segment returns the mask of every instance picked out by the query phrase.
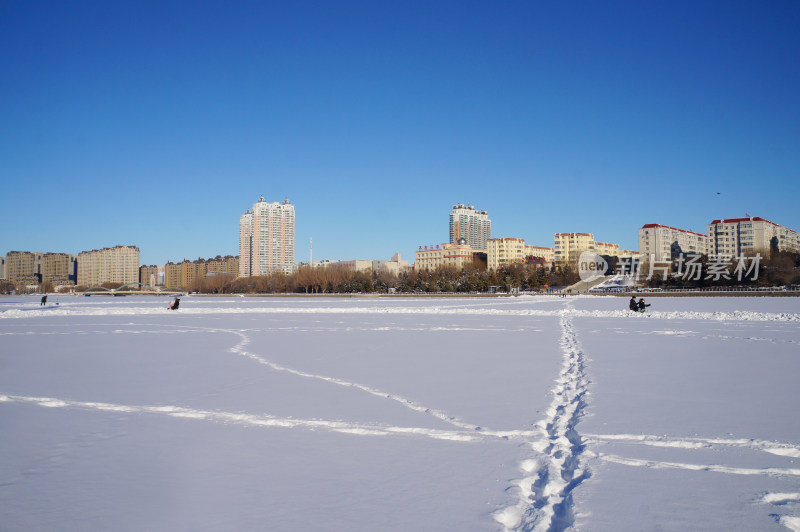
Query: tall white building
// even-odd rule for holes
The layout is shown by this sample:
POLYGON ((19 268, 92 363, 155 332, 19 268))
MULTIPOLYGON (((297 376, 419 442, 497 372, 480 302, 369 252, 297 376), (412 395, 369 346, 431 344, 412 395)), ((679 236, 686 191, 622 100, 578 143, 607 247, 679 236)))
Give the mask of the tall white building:
POLYGON ((487 250, 487 240, 491 237, 491 222, 486 211, 478 211, 472 206, 466 206, 462 204, 453 205, 449 218, 449 244, 457 244, 460 238, 464 238, 469 246, 476 250, 487 250))
POLYGON ((652 254, 657 261, 669 260, 673 259, 673 254, 682 253, 686 255, 707 255, 708 236, 703 234, 655 223, 649 223, 639 229, 638 235, 640 256, 644 259, 649 259, 652 254))
POLYGON ((262 195, 257 202, 240 217, 239 254, 239 276, 255 276, 278 272, 291 273, 295 267, 295 207, 286 199, 281 203, 276 202, 268 203, 262 195))

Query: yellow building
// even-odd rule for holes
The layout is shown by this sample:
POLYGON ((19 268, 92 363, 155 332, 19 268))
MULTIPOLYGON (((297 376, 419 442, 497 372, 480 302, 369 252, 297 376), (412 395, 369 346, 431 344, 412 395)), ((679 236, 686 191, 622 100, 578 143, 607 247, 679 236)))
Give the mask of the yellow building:
POLYGON ((75 259, 71 254, 61 253, 46 253, 42 255, 41 264, 41 273, 43 281, 49 281, 57 285, 75 284, 76 280, 76 263, 75 259))
POLYGON ((114 283, 122 285, 139 281, 139 248, 134 246, 114 246, 116 247, 89 251, 79 253, 77 257, 77 281, 78 285, 90 287, 102 285, 104 283, 114 283))
POLYGON ((196 262, 188 261, 186 259, 178 264, 169 262, 165 266, 165 286, 172 288, 187 288, 197 276, 198 268, 196 262))
POLYGON ((552 264, 554 260, 554 248, 550 247, 537 246, 531 245, 526 245, 526 255, 530 257, 538 257, 544 259, 545 264, 550 263, 552 264))
POLYGON ((140 283, 154 287, 158 284, 159 274, 159 267, 154 265, 147 266, 141 266, 139 270, 139 281, 140 283))
POLYGON ((522 263, 531 260, 536 260, 546 266, 551 265, 553 260, 553 248, 529 245, 525 244, 525 240, 520 238, 497 238, 487 240, 487 268, 490 270, 496 270, 514 263, 522 263))
POLYGON ((490 270, 496 270, 501 267, 507 266, 516 262, 524 262, 525 258, 525 243, 524 239, 518 238, 491 238, 487 240, 487 268, 490 270))
POLYGON ((479 258, 479 255, 484 254, 485 250, 475 250, 467 244, 452 244, 446 243, 438 246, 421 246, 416 253, 416 262, 415 267, 416 271, 433 270, 445 266, 450 266, 459 269, 479 258))
POLYGON ((554 263, 560 266, 572 265, 576 265, 582 252, 591 251, 599 255, 623 258, 628 258, 636 256, 637 252, 630 250, 624 250, 617 244, 595 241, 593 233, 556 233, 554 241, 554 263))
POLYGON ((166 286, 188 289, 195 280, 211 275, 224 273, 236 276, 239 270, 239 261, 238 257, 228 256, 224 257, 218 256, 212 259, 199 259, 195 261, 191 261, 185 260, 179 263, 167 263, 164 268, 166 286))
POLYGON ((6 255, 6 279, 11 283, 24 282, 29 283, 34 275, 39 273, 37 270, 37 257, 42 255, 39 253, 12 251, 6 255))
POLYGON ((223 257, 218 255, 215 258, 207 260, 207 270, 204 275, 224 273, 236 276, 239 272, 239 258, 230 255, 223 257))
POLYGON ((560 266, 564 266, 570 264, 576 264, 581 253, 589 250, 594 251, 594 235, 591 233, 556 233, 554 236, 554 263, 560 266))

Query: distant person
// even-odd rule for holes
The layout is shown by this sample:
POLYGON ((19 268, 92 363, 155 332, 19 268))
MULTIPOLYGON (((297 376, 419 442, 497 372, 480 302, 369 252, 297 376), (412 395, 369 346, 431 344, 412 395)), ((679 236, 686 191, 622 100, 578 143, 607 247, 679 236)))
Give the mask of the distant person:
POLYGON ((629 301, 629 309, 632 311, 639 311, 639 308, 634 294, 629 301))
POLYGON ((177 296, 174 301, 169 304, 169 309, 172 310, 176 310, 179 308, 180 300, 177 296))
POLYGON ((40 306, 45 306, 46 304, 47 299, 47 295, 45 294, 41 299, 40 306))
POLYGON ((646 311, 646 307, 650 307, 651 305, 649 304, 645 304, 645 302, 644 298, 640 298, 640 299, 637 306, 638 306, 638 311, 640 312, 644 312, 646 311))

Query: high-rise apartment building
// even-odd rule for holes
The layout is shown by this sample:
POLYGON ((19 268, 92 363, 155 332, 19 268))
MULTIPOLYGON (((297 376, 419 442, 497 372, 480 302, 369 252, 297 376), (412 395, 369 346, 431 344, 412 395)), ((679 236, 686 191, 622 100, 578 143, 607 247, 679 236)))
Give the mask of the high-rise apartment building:
POLYGON ((11 251, 6 256, 6 278, 9 282, 16 283, 36 283, 40 282, 39 276, 41 272, 40 271, 41 258, 44 253, 21 251, 11 251))
POLYGON ((760 217, 746 217, 742 218, 722 219, 713 220, 708 226, 708 254, 713 255, 729 255, 733 256, 761 254, 766 256, 772 251, 792 251, 800 254, 800 235, 795 231, 760 217))
POLYGON ((26 284, 37 284, 45 280, 57 285, 68 284, 75 284, 76 278, 76 260, 73 255, 65 253, 50 253, 10 251, 3 262, 5 269, 2 277, 13 283, 26 284))
POLYGON ((159 270, 160 267, 156 265, 142 265, 139 270, 139 283, 153 287, 163 284, 163 282, 158 282, 160 281, 159 270))
POLYGON ((670 260, 679 254, 690 255, 707 255, 708 236, 706 235, 687 230, 654 223, 643 225, 638 231, 639 254, 644 260, 648 260, 655 255, 655 260, 660 261, 670 260))
POLYGON ((240 217, 239 253, 239 276, 265 275, 275 272, 291 273, 295 267, 295 207, 286 199, 281 203, 276 202, 268 203, 262 195, 257 202, 240 217))
POLYGON ((91 287, 109 283, 125 284, 139 282, 139 248, 134 246, 116 246, 111 248, 81 252, 77 257, 78 285, 91 287))
POLYGON ((41 275, 43 281, 49 281, 57 285, 75 284, 76 280, 76 259, 73 255, 65 253, 45 253, 41 259, 41 275))
POLYGON ((491 222, 486 211, 479 211, 470 205, 457 204, 453 206, 452 210, 449 217, 449 244, 457 244, 460 238, 464 238, 469 246, 476 250, 486 250, 488 238, 491 238, 491 222))

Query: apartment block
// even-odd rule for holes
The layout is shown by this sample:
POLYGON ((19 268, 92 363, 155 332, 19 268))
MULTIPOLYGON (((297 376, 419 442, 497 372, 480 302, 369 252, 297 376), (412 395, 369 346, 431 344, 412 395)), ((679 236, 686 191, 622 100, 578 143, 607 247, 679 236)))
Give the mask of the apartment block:
POLYGON ((550 263, 551 265, 554 261, 554 248, 550 247, 537 246, 533 245, 526 245, 526 256, 533 257, 542 260, 545 264, 550 263))
POLYGON ((518 238, 490 238, 487 242, 487 268, 490 270, 496 270, 514 263, 520 263, 535 259, 546 265, 551 264, 553 260, 553 248, 548 248, 539 246, 527 245, 524 239, 518 238))
POLYGON ((487 268, 490 270, 496 270, 501 267, 504 267, 516 262, 520 263, 525 261, 525 241, 521 238, 491 238, 487 240, 486 254, 487 252, 487 268))
POLYGON ((171 288, 176 288, 187 289, 192 282, 198 277, 198 263, 184 259, 184 261, 177 263, 168 262, 165 266, 165 286, 171 288))
POLYGON ((153 287, 163 284, 163 282, 159 283, 159 266, 155 265, 144 265, 139 268, 139 283, 153 287))
POLYGON ((49 281, 55 285, 74 285, 77 280, 77 263, 76 259, 73 255, 65 253, 45 253, 41 258, 41 276, 43 281, 49 281))
POLYGON ((295 208, 286 198, 282 203, 273 202, 268 204, 262 195, 257 202, 240 217, 239 248, 239 276, 265 275, 275 272, 291 273, 295 268, 295 208))
POLYGON ((595 242, 593 233, 556 233, 554 236, 554 263, 561 266, 569 264, 576 264, 581 253, 588 250, 594 251, 594 244, 595 242))
POLYGON ((444 244, 433 246, 420 246, 420 248, 416 253, 416 258, 415 267, 417 271, 434 270, 440 267, 447 266, 459 269, 479 258, 486 253, 483 249, 477 250, 465 243, 450 244, 449 242, 444 244))
POLYGON ((317 266, 328 266, 330 265, 341 266, 354 271, 365 272, 388 272, 396 275, 408 270, 410 266, 407 261, 401 260, 401 253, 397 253, 389 260, 361 260, 341 261, 332 263, 328 262, 317 263, 317 266))
POLYGON ((164 282, 165 286, 173 288, 189 289, 194 281, 211 275, 224 274, 229 274, 235 277, 239 270, 239 258, 231 256, 216 256, 218 257, 207 259, 198 259, 194 261, 185 260, 179 263, 168 262, 164 267, 164 282))
POLYGON ((467 244, 476 250, 485 250, 487 245, 487 241, 491 236, 491 222, 486 211, 480 211, 469 205, 458 204, 454 205, 449 216, 449 244, 458 244, 460 239, 464 239, 467 244))
POLYGON ((639 253, 643 259, 649 259, 651 255, 655 256, 656 260, 661 261, 670 260, 679 254, 690 255, 706 255, 708 251, 708 235, 655 223, 644 224, 638 231, 639 253))
POLYGON ((729 255, 733 256, 761 254, 767 256, 772 251, 791 251, 800 254, 800 235, 793 230, 760 217, 746 217, 742 218, 718 219, 712 221, 708 226, 708 254, 713 255, 729 255))
POLYGON ((114 246, 116 247, 82 252, 77 255, 77 284, 90 287, 98 286, 104 283, 116 283, 122 285, 139 281, 139 248, 134 246, 114 246))
POLYGON ((553 259, 554 263, 560 266, 573 265, 577 264, 581 254, 586 251, 591 251, 599 255, 623 258, 631 258, 637 255, 636 251, 623 249, 617 244, 596 241, 593 233, 556 233, 554 236, 554 244, 553 259))
POLYGON ((43 253, 38 252, 16 251, 11 251, 6 256, 6 279, 10 282, 15 283, 38 284, 40 281, 40 270, 41 260, 43 253))

